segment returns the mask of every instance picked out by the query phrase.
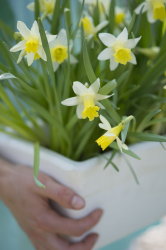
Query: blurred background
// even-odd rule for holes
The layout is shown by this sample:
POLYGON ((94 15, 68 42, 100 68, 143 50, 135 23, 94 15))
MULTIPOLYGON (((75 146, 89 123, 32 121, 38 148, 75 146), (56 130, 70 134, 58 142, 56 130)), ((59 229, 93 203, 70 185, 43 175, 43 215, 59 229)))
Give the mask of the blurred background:
MULTIPOLYGON (((0 200, 0 250, 34 250, 30 242, 13 217, 8 209, 4 205, 0 200)), ((0 20, 2 20, 16 31, 16 24, 18 20, 24 21, 27 25, 31 25, 33 21, 33 13, 27 10, 26 5, 32 0, 0 0, 0 20)), ((129 247, 132 241, 146 230, 149 227, 147 227, 126 237, 112 244, 99 250, 129 250, 129 247)), ((74 6, 77 0, 73 0, 73 6, 74 6)), ((124 4, 125 2, 124 0, 118 1, 124 4)), ((129 3, 129 1, 126 2, 129 3)), ((110 224, 111 227, 111 221, 110 224)))

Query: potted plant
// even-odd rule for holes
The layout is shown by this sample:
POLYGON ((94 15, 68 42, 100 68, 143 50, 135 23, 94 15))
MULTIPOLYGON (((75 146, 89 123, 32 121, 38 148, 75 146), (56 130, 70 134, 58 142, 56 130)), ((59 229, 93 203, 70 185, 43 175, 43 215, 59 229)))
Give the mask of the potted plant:
POLYGON ((83 216, 96 207, 102 207, 105 213, 100 223, 96 226, 95 231, 99 232, 100 238, 96 247, 100 247, 124 236, 155 220, 165 213, 166 205, 163 201, 166 185, 164 180, 166 155, 164 150, 166 117, 165 112, 166 91, 165 87, 166 51, 165 43, 166 39, 166 8, 165 1, 144 1, 139 7, 137 1, 133 1, 128 7, 121 8, 117 7, 115 1, 77 1, 77 16, 74 16, 72 1, 48 0, 36 1, 27 7, 35 13, 35 20, 30 29, 20 20, 17 24, 18 32, 14 33, 9 27, 1 23, 3 39, 0 43, 0 50, 4 60, 0 65, 0 129, 2 133, 0 140, 0 153, 14 162, 25 164, 34 168, 34 179, 37 185, 44 189, 43 185, 38 179, 39 164, 41 170, 66 185, 72 188, 86 199, 86 207, 81 211, 64 210, 66 214, 75 218, 83 216), (47 22, 47 32, 44 27, 47 22), (17 44, 12 44, 15 38, 17 44))

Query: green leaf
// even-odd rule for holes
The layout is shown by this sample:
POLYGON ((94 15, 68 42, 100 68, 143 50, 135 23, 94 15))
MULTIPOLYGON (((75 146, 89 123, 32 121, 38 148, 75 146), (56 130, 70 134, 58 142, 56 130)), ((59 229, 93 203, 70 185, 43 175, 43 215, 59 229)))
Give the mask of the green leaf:
POLYGON ((114 120, 115 124, 115 125, 121 121, 121 118, 117 112, 113 107, 113 106, 110 101, 111 100, 106 99, 108 100, 103 100, 102 103, 106 109, 106 111, 110 117, 114 120))
POLYGON ((116 150, 112 150, 114 151, 112 152, 110 157, 109 158, 105 157, 107 161, 104 167, 104 170, 106 168, 111 164, 114 169, 118 172, 119 172, 119 169, 116 165, 112 160, 117 152, 116 150))
POLYGON ((53 34, 57 34, 58 32, 59 25, 57 24, 59 24, 61 11, 60 10, 61 5, 60 1, 61 2, 60 0, 56 0, 54 9, 52 18, 51 33, 53 34))
MULTIPOLYGON (((96 81, 97 78, 92 67, 92 66, 89 55, 86 42, 84 38, 83 39, 83 60, 86 73, 89 80, 91 84, 96 81)), ((83 34, 84 36, 84 33, 83 34)))
POLYGON ((129 130, 130 122, 126 124, 124 129, 122 130, 121 134, 122 142, 124 143, 126 139, 128 131, 129 130))
POLYGON ((125 162, 126 160, 127 165, 129 168, 133 177, 134 177, 135 182, 139 185, 140 184, 136 174, 129 160, 125 157, 124 156, 125 162))
MULTIPOLYGON (((142 160, 141 159, 137 154, 132 151, 128 149, 129 150, 123 150, 125 149, 121 150, 126 154, 138 160, 142 160)), ((118 145, 117 147, 117 143, 114 142, 109 146, 114 149, 119 150, 118 145)))
POLYGON ((138 139, 142 141, 146 141, 161 142, 166 142, 166 136, 164 136, 148 133, 130 132, 129 135, 130 136, 138 139))
POLYGON ((133 30, 136 19, 136 13, 134 12, 131 20, 128 26, 128 33, 130 34, 132 31, 133 30))
POLYGON ((156 111, 156 109, 150 112, 149 110, 149 113, 146 115, 137 128, 138 133, 139 132, 143 131, 146 127, 146 126, 153 117, 157 115, 157 114, 161 112, 161 109, 157 109, 156 111))
POLYGON ((110 8, 109 13, 109 25, 110 33, 113 33, 115 25, 115 0, 111 0, 110 8))
POLYGON ((106 95, 110 93, 112 91, 117 87, 117 83, 115 79, 111 81, 110 81, 101 88, 99 92, 101 94, 106 95))
POLYGON ((35 0, 35 13, 34 11, 35 16, 35 20, 39 20, 38 19, 40 16, 40 7, 39 0, 35 0))
POLYGON ((33 172, 34 178, 36 185, 40 187, 41 188, 45 188, 45 184, 44 186, 38 179, 39 170, 40 160, 40 146, 38 142, 37 141, 34 145, 34 157, 33 172))

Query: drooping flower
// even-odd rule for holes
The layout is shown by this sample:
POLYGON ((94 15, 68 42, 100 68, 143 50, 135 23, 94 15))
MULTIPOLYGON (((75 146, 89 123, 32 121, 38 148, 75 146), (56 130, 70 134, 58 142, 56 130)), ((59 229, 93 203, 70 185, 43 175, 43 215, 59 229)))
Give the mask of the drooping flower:
POLYGON ((101 22, 101 23, 96 26, 94 26, 94 24, 93 20, 90 16, 86 16, 81 19, 81 23, 83 27, 85 35, 88 39, 92 38, 95 35, 108 24, 108 20, 107 22, 106 20, 101 22))
POLYGON ((140 14, 142 11, 142 13, 147 12, 147 16, 148 20, 150 23, 154 23, 157 20, 163 21, 166 20, 166 0, 145 0, 143 3, 138 6, 135 10, 136 14, 140 14))
POLYGON ((98 56, 98 60, 110 60, 110 70, 115 70, 118 66, 118 64, 122 64, 125 65, 129 62, 133 64, 136 64, 136 58, 131 49, 135 48, 141 37, 133 39, 128 39, 128 32, 126 28, 124 28, 122 32, 116 38, 114 35, 107 33, 100 33, 99 36, 100 39, 105 46, 107 46, 107 48, 102 51, 98 56))
POLYGON ((76 81, 77 82, 73 82, 73 89, 74 93, 78 96, 70 98, 69 98, 63 101, 62 102, 63 105, 69 106, 73 106, 77 105, 77 111, 76 109, 77 117, 80 119, 84 119, 88 118, 90 121, 94 120, 94 118, 99 116, 98 111, 99 113, 100 108, 105 108, 98 102, 101 100, 103 100, 110 97, 109 95, 102 95, 98 93, 98 92, 100 88, 100 79, 97 79, 93 84, 88 87, 87 86, 88 84, 86 83, 85 85, 80 82, 76 81))
MULTIPOLYGON (((68 51, 68 44, 66 31, 63 28, 59 33, 58 35, 54 36, 54 38, 49 44, 52 61, 54 70, 55 72, 58 69, 59 65, 63 63, 68 57, 70 52, 72 48, 72 43, 69 45, 71 45, 69 49, 70 51, 68 51)), ((75 63, 77 62, 76 58, 72 55, 70 53, 70 63, 75 63)))
POLYGON ((40 58, 46 61, 47 60, 46 56, 42 43, 41 39, 37 22, 35 20, 34 22, 31 29, 28 29, 24 22, 18 21, 17 24, 17 29, 19 30, 20 34, 22 37, 22 41, 21 41, 10 49, 11 52, 16 52, 21 51, 17 63, 19 63, 25 55, 29 67, 33 62, 34 60, 40 58))
MULTIPOLYGON (((39 0, 39 4, 40 10, 43 14, 43 17, 53 14, 54 7, 56 2, 56 0, 39 0)), ((33 2, 29 4, 28 3, 27 7, 29 10, 34 11, 35 9, 35 3, 33 2)))
POLYGON ((101 115, 100 116, 101 123, 99 123, 99 127, 102 129, 106 130, 107 132, 105 133, 100 137, 96 140, 97 144, 103 149, 101 150, 105 150, 112 142, 116 141, 119 148, 122 153, 122 149, 128 150, 126 149, 128 149, 127 145, 122 142, 119 138, 119 136, 121 132, 124 128, 124 123, 122 122, 120 123, 116 126, 112 128, 110 124, 107 120, 106 118, 101 115))

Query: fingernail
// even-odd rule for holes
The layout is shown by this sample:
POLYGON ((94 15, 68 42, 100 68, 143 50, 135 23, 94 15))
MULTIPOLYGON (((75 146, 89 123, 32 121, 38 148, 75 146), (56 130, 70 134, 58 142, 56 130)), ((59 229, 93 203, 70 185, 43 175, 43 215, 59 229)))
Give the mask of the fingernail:
POLYGON ((93 214, 93 218, 97 220, 98 219, 100 219, 103 213, 104 212, 100 209, 98 210, 96 210, 93 214))
POLYGON ((84 207, 85 205, 85 201, 80 197, 75 195, 72 199, 72 202, 71 203, 73 208, 78 209, 80 209, 84 207))

